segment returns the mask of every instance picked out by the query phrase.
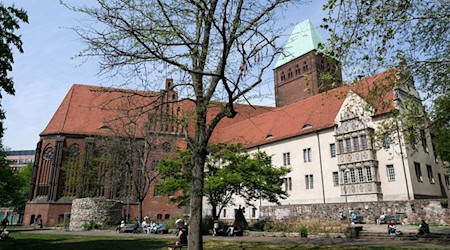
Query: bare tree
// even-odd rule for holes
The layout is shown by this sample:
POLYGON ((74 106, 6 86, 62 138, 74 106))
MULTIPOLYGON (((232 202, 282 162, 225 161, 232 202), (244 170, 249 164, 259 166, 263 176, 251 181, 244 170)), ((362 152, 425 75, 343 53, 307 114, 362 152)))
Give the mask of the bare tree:
POLYGON ((87 46, 80 56, 100 58, 100 74, 109 74, 127 79, 131 83, 141 81, 145 88, 153 89, 158 88, 147 79, 159 79, 163 76, 178 74, 181 78, 171 89, 177 88, 184 97, 193 99, 194 106, 192 118, 186 123, 194 126, 187 138, 188 147, 192 150, 192 183, 191 212, 189 238, 189 249, 203 249, 201 232, 204 171, 208 143, 215 127, 225 117, 232 118, 236 116, 235 104, 239 102, 247 102, 254 88, 261 84, 263 73, 269 67, 281 50, 275 43, 279 35, 283 33, 281 29, 276 29, 276 10, 298 1, 280 0, 213 0, 209 1, 197 0, 126 0, 98 0, 94 6, 68 6, 73 10, 86 14, 90 20, 75 29, 87 46), (218 111, 212 118, 207 116, 213 100, 224 101, 216 104, 218 111))
MULTIPOLYGON (((123 156, 115 160, 116 164, 120 168, 111 176, 115 184, 128 183, 127 187, 121 189, 126 192, 119 197, 128 199, 131 197, 139 203, 139 221, 142 222, 143 216, 143 202, 147 195, 149 189, 156 181, 159 175, 156 171, 155 164, 160 159, 170 153, 172 146, 179 138, 177 133, 161 132, 161 126, 169 126, 169 122, 172 112, 167 112, 164 107, 173 108, 173 106, 167 105, 160 106, 147 112, 143 110, 147 107, 141 103, 131 91, 127 97, 122 95, 120 99, 116 100, 116 105, 106 105, 101 109, 108 109, 117 113, 104 123, 107 130, 102 145, 106 152, 107 158, 112 159, 119 155, 123 156), (125 164, 119 164, 120 160, 125 164)), ((110 90, 108 89, 103 89, 102 92, 110 90)))

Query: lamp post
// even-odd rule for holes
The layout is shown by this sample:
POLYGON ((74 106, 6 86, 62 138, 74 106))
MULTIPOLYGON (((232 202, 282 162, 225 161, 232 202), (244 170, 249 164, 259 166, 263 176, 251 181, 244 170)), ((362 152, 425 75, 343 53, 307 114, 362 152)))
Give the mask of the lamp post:
POLYGON ((349 179, 347 175, 350 171, 347 167, 344 171, 344 191, 346 207, 346 212, 348 224, 350 227, 351 222, 350 219, 349 208, 347 195, 347 190, 349 179))

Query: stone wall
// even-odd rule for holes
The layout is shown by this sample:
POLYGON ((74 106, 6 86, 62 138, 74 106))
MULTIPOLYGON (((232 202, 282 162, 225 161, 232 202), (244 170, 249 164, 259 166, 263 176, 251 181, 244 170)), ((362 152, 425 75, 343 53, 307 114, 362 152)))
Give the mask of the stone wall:
POLYGON ((84 225, 93 221, 97 225, 114 224, 119 224, 122 216, 122 203, 117 201, 111 200, 107 200, 103 198, 83 198, 73 200, 72 204, 71 213, 70 225, 69 227, 71 231, 79 231, 84 230, 84 225))
MULTIPOLYGON (((356 202, 348 203, 349 213, 353 212, 364 217, 366 223, 375 223, 376 217, 384 212, 387 215, 398 215, 401 217, 403 224, 418 224, 422 218, 430 224, 437 225, 450 225, 450 210, 448 207, 449 199, 437 199, 435 200, 421 200, 399 201, 360 202, 356 202)), ((285 218, 296 218, 303 219, 318 218, 328 220, 339 220, 339 214, 342 210, 345 213, 347 205, 344 203, 328 203, 324 204, 310 204, 294 205, 272 206, 265 206, 261 208, 262 215, 278 219, 285 218)))

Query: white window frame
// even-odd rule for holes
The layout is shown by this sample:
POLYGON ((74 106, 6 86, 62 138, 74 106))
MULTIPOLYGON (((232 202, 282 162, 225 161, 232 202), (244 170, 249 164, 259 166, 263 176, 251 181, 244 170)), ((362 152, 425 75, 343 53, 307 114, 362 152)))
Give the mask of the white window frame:
POLYGON ((388 164, 387 166, 386 164, 386 169, 387 177, 389 182, 395 182, 396 180, 394 165, 392 164, 388 164))

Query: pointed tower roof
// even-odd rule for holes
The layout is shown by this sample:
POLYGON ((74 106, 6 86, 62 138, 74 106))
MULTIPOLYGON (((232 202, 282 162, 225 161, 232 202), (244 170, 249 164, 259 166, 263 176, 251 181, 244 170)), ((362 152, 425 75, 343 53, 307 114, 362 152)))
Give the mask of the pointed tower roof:
POLYGON ((308 19, 296 25, 283 49, 285 54, 280 55, 276 64, 274 68, 277 68, 287 63, 292 60, 318 48, 319 43, 325 44, 325 41, 313 25, 309 19, 308 19))

